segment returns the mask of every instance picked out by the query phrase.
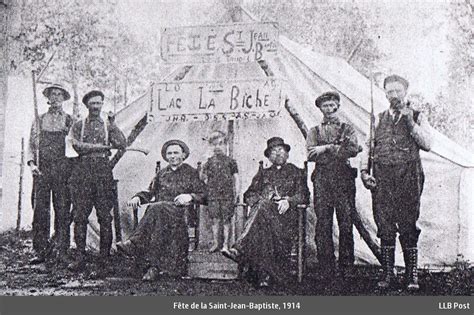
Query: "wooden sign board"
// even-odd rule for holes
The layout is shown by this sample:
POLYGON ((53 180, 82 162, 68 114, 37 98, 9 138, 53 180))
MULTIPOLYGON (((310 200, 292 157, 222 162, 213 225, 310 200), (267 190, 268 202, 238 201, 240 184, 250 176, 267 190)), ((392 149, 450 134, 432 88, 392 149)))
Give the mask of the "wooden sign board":
POLYGON ((273 23, 237 23, 239 24, 185 27, 167 28, 162 29, 161 36, 161 57, 166 63, 181 64, 212 63, 242 63, 262 60, 272 55, 276 55, 278 48, 278 30, 273 23))
POLYGON ((175 122, 204 121, 272 118, 278 116, 282 107, 281 84, 277 79, 249 79, 251 80, 190 82, 162 82, 154 85, 152 93, 152 103, 148 114, 154 121, 175 122))

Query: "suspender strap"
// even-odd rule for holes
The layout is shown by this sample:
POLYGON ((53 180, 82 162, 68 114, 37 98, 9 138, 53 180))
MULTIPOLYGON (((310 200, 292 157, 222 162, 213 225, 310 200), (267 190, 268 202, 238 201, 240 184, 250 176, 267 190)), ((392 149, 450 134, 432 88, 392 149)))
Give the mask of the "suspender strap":
MULTIPOLYGON (((108 120, 106 119, 104 119, 104 123, 105 141, 105 145, 109 145, 109 139, 108 120)), ((84 140, 85 120, 86 121, 87 118, 82 120, 81 132, 80 141, 83 142, 84 140)))
MULTIPOLYGON (((343 136, 346 129, 346 123, 341 123, 341 128, 339 130, 338 135, 336 139, 336 141, 341 141, 343 140, 343 136)), ((321 133, 318 124, 318 126, 315 127, 316 133, 316 139, 321 139, 321 133)))
POLYGON ((80 141, 83 142, 84 140, 84 135, 85 123, 85 119, 84 119, 80 122, 82 123, 81 128, 81 132, 80 141))
POLYGON ((342 123, 339 132, 337 139, 337 141, 342 142, 343 140, 343 136, 346 129, 346 123, 342 123))
POLYGON ((105 145, 109 145, 109 136, 108 123, 108 119, 104 119, 104 124, 105 140, 105 145))

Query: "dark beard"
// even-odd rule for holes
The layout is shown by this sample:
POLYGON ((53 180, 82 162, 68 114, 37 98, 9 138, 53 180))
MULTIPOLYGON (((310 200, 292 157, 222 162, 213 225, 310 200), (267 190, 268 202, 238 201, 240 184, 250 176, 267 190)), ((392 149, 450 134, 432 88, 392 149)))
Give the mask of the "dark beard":
POLYGON ((390 107, 394 109, 398 109, 402 106, 400 106, 402 102, 401 100, 395 97, 389 100, 390 104, 390 107))

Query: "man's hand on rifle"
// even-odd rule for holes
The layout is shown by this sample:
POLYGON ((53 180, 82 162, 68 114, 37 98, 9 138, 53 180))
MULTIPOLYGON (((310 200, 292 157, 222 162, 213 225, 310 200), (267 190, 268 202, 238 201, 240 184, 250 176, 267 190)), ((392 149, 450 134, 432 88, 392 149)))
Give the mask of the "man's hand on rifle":
POLYGON ((374 189, 376 186, 376 182, 375 178, 371 175, 365 170, 364 170, 362 171, 361 172, 361 178, 363 183, 365 187, 366 188, 370 190, 374 189))
POLYGON ((341 145, 335 144, 328 144, 327 147, 327 151, 328 151, 332 154, 336 155, 337 154, 341 147, 341 145))
POLYGON ((134 210, 141 206, 141 202, 139 197, 137 196, 135 197, 134 197, 127 202, 127 206, 132 207, 134 210))
POLYGON ((41 176, 42 174, 39 169, 37 165, 32 161, 31 160, 28 164, 28 165, 30 168, 30 170, 33 176, 41 176))

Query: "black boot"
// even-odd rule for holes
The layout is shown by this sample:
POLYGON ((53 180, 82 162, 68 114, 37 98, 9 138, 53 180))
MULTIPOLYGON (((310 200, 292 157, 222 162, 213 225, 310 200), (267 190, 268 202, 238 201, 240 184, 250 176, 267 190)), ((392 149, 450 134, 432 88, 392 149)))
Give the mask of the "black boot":
POLYGON ((385 289, 389 288, 391 284, 395 277, 393 270, 394 268, 395 246, 382 246, 381 248, 382 260, 382 264, 383 272, 381 281, 378 282, 377 285, 380 289, 385 289))
POLYGON ((408 282, 407 287, 408 291, 417 291, 419 290, 417 265, 418 251, 416 247, 412 248, 408 248, 404 250, 405 262, 407 273, 406 272, 407 284, 408 282))

